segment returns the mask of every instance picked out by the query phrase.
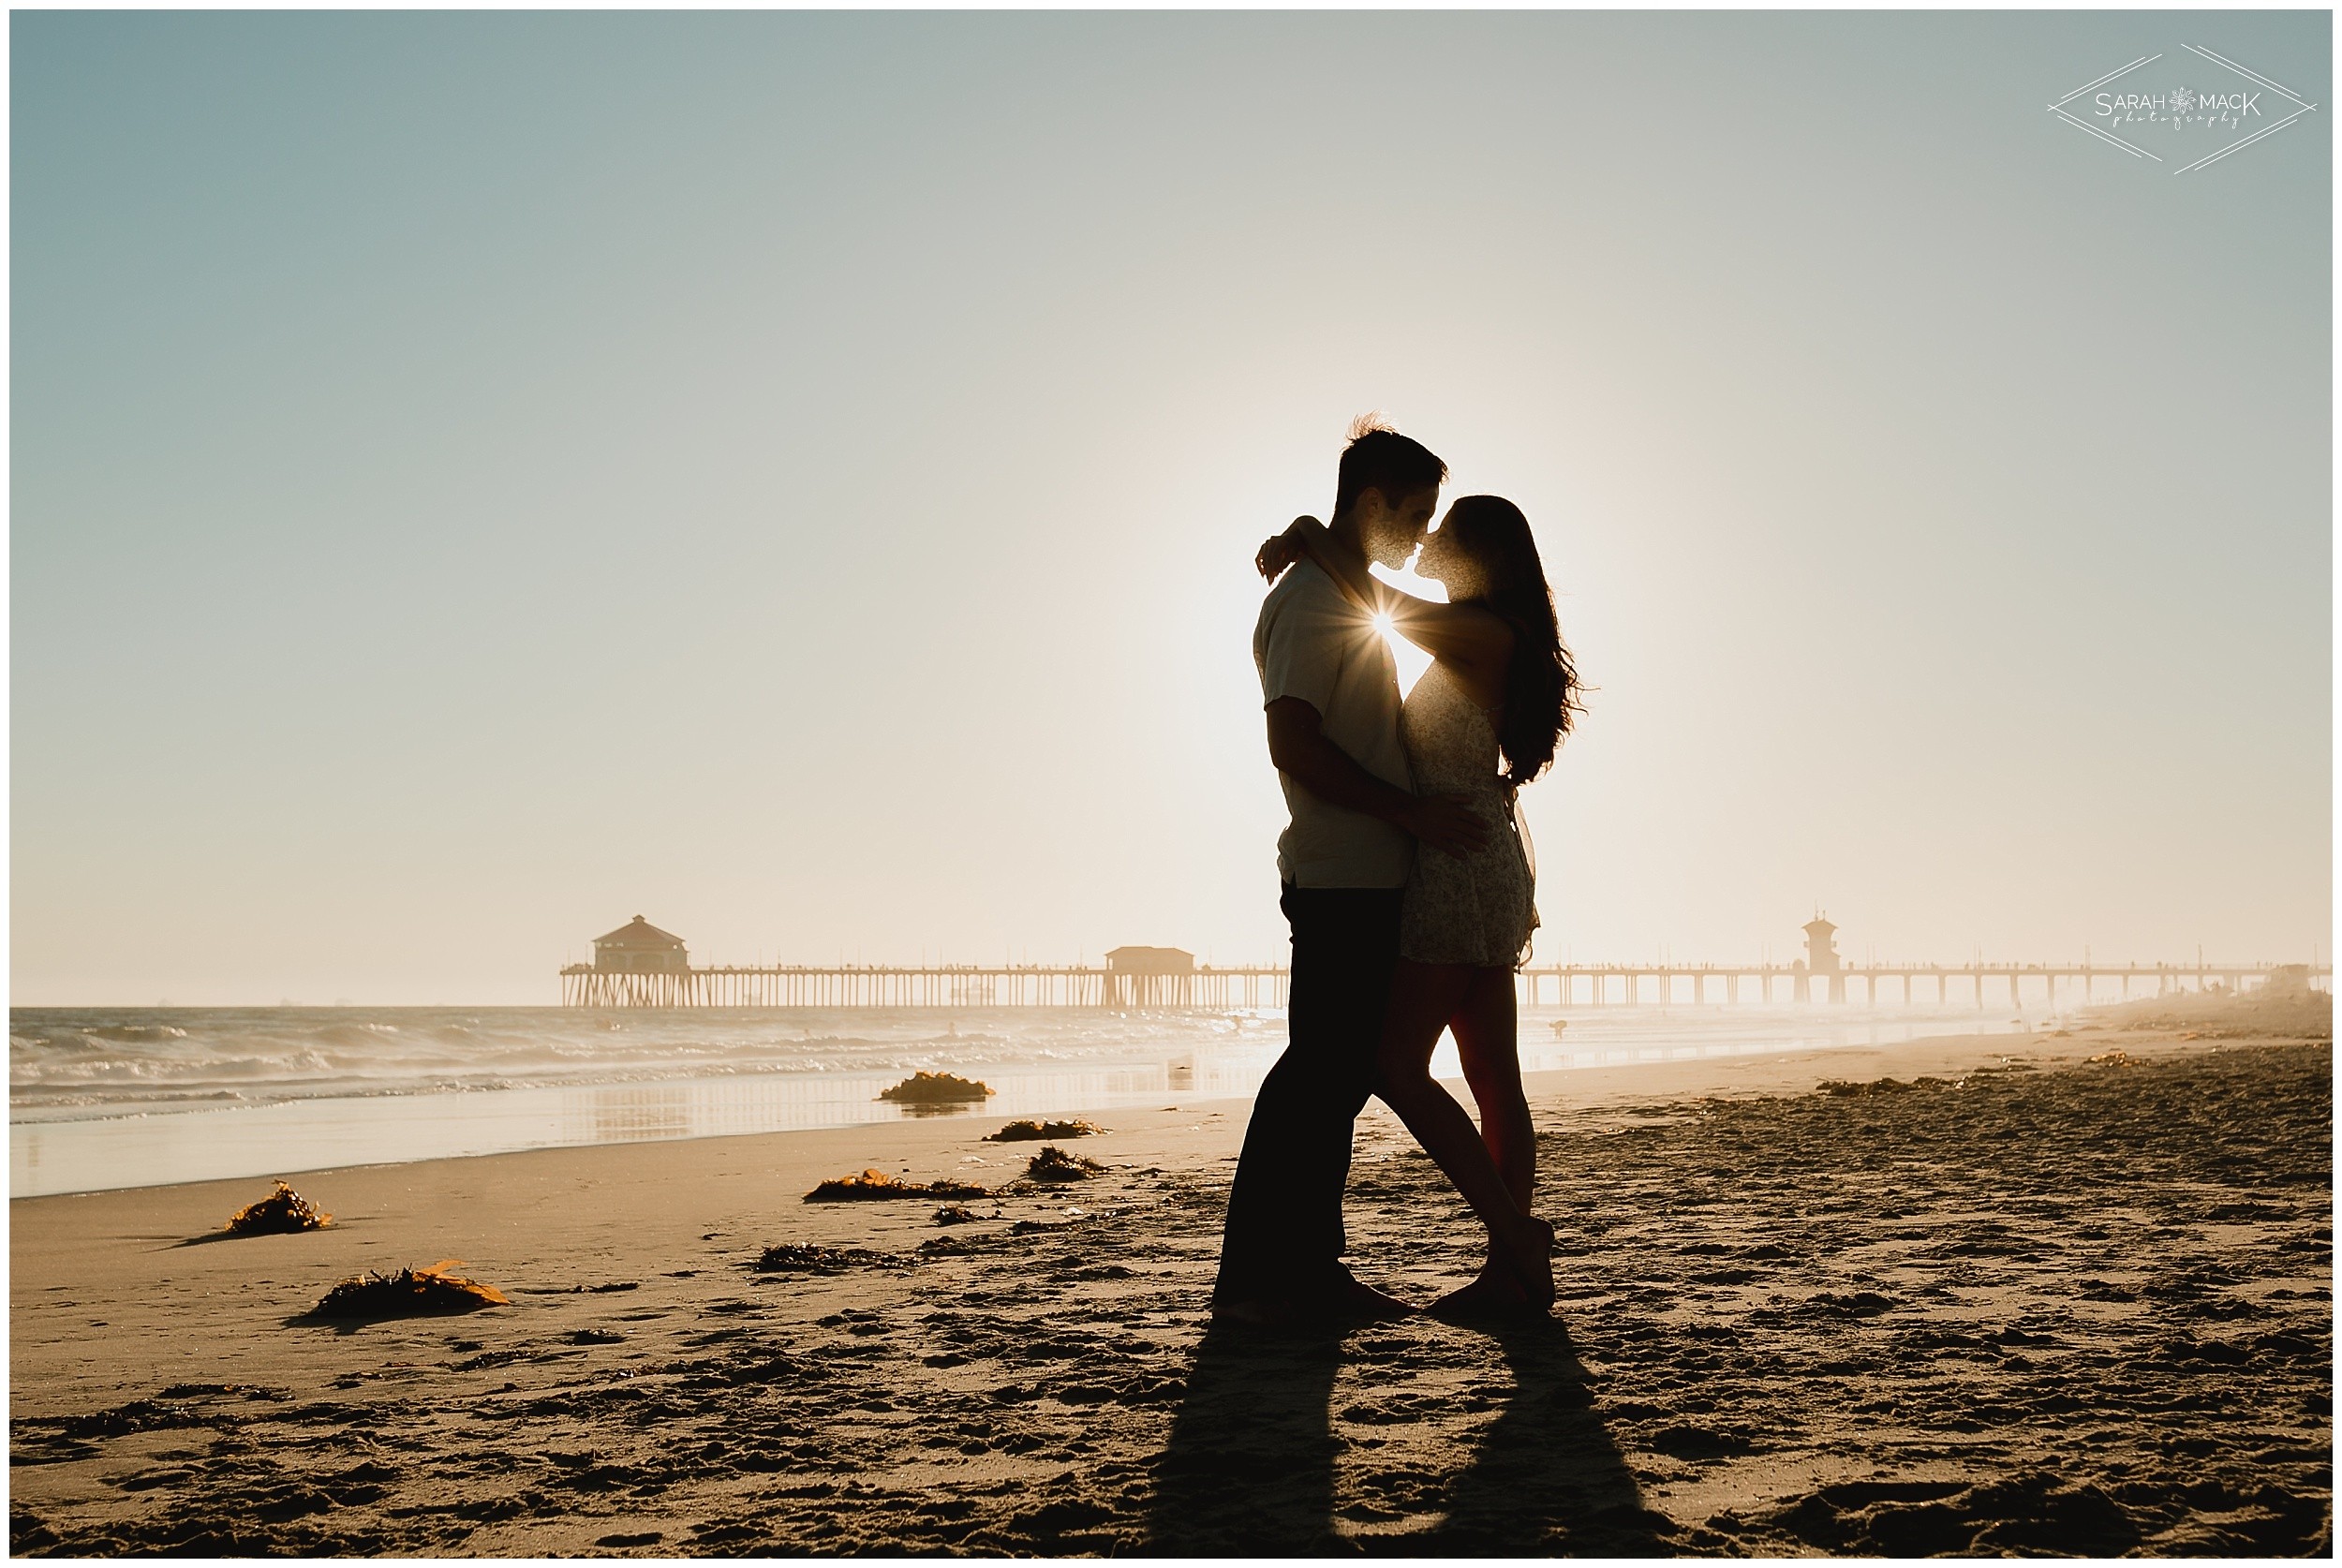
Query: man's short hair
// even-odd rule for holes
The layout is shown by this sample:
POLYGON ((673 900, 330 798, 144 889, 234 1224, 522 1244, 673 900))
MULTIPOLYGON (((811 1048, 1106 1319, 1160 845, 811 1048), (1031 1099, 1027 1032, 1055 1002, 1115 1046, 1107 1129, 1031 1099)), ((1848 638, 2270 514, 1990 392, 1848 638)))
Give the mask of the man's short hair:
POLYGON ((1381 494, 1386 506, 1395 509, 1408 497, 1443 484, 1448 476, 1445 463, 1419 443, 1396 432, 1372 414, 1352 422, 1350 439, 1340 461, 1337 496, 1330 523, 1346 516, 1365 490, 1373 489, 1381 494))

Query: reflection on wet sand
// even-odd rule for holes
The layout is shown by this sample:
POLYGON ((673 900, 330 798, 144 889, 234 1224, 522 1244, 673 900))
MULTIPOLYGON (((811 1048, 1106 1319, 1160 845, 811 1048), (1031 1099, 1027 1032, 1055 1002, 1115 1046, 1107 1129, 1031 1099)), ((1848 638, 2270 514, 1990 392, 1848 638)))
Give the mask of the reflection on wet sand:
MULTIPOLYGON (((998 1090, 983 1106, 910 1107, 878 1099, 900 1071, 757 1071, 635 1082, 289 1100, 275 1103, 12 1124, 12 1192, 21 1196, 602 1143, 622 1143, 876 1124, 917 1115, 1048 1116, 1155 1102, 1159 1096, 1229 1100, 1252 1095, 1283 1043, 1276 1020, 1240 1020, 1218 1044, 1172 1043, 1197 1020, 1167 1020, 1159 1058, 1056 1069, 1025 1061, 962 1067, 998 1090)), ((1823 1018, 1791 1013, 1723 1017, 1615 1011, 1595 1018, 1573 1017, 1564 1037, 1540 1014, 1522 1020, 1523 1070, 1536 1072, 1900 1043, 1930 1033, 1976 1033, 1975 1020, 1823 1018)), ((1442 1044, 1433 1071, 1454 1076, 1453 1045, 1442 1044)))

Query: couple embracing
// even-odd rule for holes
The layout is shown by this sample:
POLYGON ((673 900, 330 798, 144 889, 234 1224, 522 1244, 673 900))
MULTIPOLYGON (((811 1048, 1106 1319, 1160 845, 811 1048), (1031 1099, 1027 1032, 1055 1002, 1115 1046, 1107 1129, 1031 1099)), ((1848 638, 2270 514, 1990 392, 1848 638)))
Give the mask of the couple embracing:
POLYGON ((1416 1309, 1349 1274, 1341 1211, 1355 1119, 1371 1095, 1388 1102, 1489 1228, 1488 1259, 1478 1277, 1440 1303, 1452 1309, 1543 1312, 1552 1300, 1551 1225, 1532 1214, 1535 1139, 1519 1070, 1514 978, 1536 923, 1532 863, 1513 795, 1547 767, 1570 723, 1578 685, 1528 521, 1513 504, 1490 495, 1460 497, 1432 530, 1445 464, 1420 444, 1371 420, 1359 422, 1340 462, 1335 507, 1327 525, 1306 517, 1262 547, 1255 565, 1272 583, 1254 636, 1270 748, 1292 820, 1278 843, 1282 905, 1292 937, 1288 1046, 1260 1087, 1231 1191, 1214 1309, 1222 1318, 1262 1324, 1299 1324, 1401 1315, 1416 1309), (1429 1072, 1442 1031, 1452 1030, 1480 1117, 1478 1126, 1429 1072), (1399 569, 1414 556, 1416 574, 1444 584, 1448 603, 1416 599, 1371 576, 1370 561, 1399 569), (1402 704, 1386 625, 1434 658, 1402 704))

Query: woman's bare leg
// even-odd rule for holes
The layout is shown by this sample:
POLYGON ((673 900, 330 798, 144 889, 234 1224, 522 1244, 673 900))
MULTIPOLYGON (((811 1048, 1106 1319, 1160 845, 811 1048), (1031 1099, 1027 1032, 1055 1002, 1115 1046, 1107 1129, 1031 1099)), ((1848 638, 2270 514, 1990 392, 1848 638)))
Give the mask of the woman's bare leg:
MULTIPOLYGON (((1401 959, 1392 989, 1377 1071, 1376 1092, 1388 1103, 1489 1228, 1492 1250, 1526 1278, 1522 1294, 1534 1299, 1540 1293, 1534 1282, 1549 1244, 1550 1229, 1527 1216, 1518 1205, 1483 1136, 1467 1113, 1430 1074, 1429 1062, 1441 1032, 1456 1020, 1473 991, 1476 971, 1470 967, 1418 964, 1401 959)), ((1549 1282, 1541 1293, 1549 1300, 1549 1282)))
POLYGON ((1534 1130, 1522 1085, 1518 1048, 1517 999, 1511 973, 1502 969, 1475 969, 1461 1006, 1450 1020, 1463 1072, 1479 1112, 1481 1135, 1516 1206, 1524 1213, 1533 1211, 1535 1176, 1534 1130))
MULTIPOLYGON (((1457 1038, 1460 1063, 1479 1113, 1480 1131, 1488 1152, 1515 1205, 1525 1215, 1533 1210, 1535 1172, 1534 1131, 1522 1087, 1519 1064, 1517 1002, 1510 972, 1478 969, 1467 987, 1464 998, 1449 1024, 1457 1038)), ((1507 1283, 1517 1278, 1517 1265, 1501 1251, 1492 1231, 1490 1253, 1478 1284, 1482 1291, 1505 1294, 1507 1283)), ((1549 1239, 1539 1265, 1549 1272, 1549 1239)))

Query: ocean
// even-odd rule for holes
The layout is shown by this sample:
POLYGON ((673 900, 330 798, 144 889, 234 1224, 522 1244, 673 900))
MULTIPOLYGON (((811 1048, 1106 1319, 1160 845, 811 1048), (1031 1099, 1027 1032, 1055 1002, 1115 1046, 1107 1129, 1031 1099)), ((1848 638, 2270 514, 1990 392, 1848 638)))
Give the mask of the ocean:
MULTIPOLYGON (((1068 1009, 648 1011, 480 1008, 19 1009, 10 1011, 11 1196, 99 1190, 522 1149, 866 1124, 919 1115, 876 1096, 914 1071, 946 1071, 983 1080, 997 1091, 981 1108, 950 1113, 999 1117, 1251 1095, 1284 1043, 1282 1012, 1109 1012, 1068 1009)), ((1524 1069, 1534 1072, 1675 1058, 1892 1043, 1925 1036, 2019 1028, 2004 1013, 1711 1007, 1525 1009, 1519 1032, 1524 1069)), ((1443 1043, 1434 1069, 1454 1076, 1453 1045, 1443 1043)))

